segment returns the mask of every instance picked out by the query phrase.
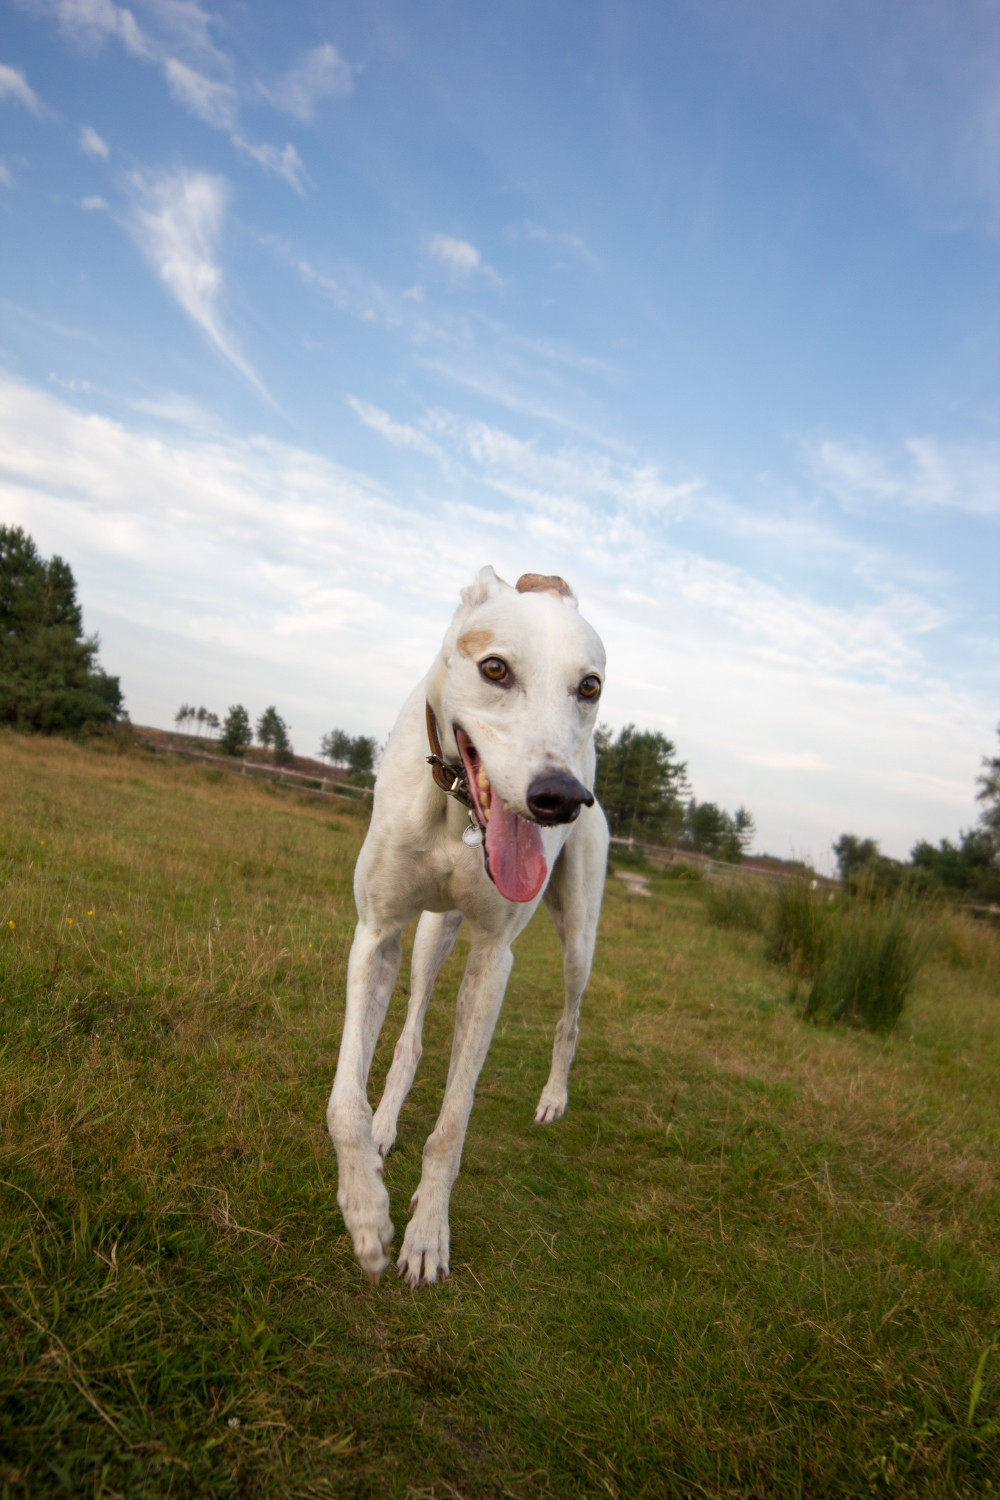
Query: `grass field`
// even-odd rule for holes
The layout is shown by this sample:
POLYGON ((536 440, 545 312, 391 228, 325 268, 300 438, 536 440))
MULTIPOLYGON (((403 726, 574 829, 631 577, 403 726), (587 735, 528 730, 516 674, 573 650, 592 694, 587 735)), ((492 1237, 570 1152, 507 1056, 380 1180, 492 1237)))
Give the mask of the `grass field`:
MULTIPOLYGON (((3 1318, 0 1495, 7 1496, 620 1496, 785 1497, 1000 1494, 1000 988, 994 942, 953 932, 938 944, 892 1037, 803 1023, 758 933, 711 925, 697 884, 655 878, 647 900, 610 878, 566 1119, 545 1129, 531 1124, 561 1004, 557 940, 544 910, 522 938, 498 1032, 482 1076, 452 1207, 452 1279, 413 1295, 390 1273, 372 1288, 356 1269, 335 1203, 335 1163, 323 1116, 335 1062, 352 917, 351 871, 364 832, 361 813, 151 756, 1 736, 3 910, 0 914, 0 1276, 3 1318)), ((460 940, 428 1020, 426 1053, 387 1168, 398 1242, 446 1075, 453 1004, 465 954, 460 940)), ((376 1097, 405 1008, 406 964, 373 1071, 376 1097)))

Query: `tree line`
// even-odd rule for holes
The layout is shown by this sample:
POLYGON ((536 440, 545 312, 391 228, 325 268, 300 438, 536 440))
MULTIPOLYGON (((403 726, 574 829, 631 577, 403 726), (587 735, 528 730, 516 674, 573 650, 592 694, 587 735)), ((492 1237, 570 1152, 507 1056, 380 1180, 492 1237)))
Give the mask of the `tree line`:
POLYGON ((674 743, 658 731, 639 731, 630 723, 614 735, 609 726, 600 726, 595 735, 597 754, 596 794, 606 814, 612 836, 641 842, 664 843, 699 851, 730 862, 740 861, 749 850, 755 831, 754 817, 744 805, 731 814, 713 802, 699 802, 691 793, 687 777, 687 764, 678 760, 674 743))
MULTIPOLYGON (((288 725, 273 705, 266 708, 253 727, 247 709, 241 704, 232 705, 223 720, 205 708, 182 704, 174 716, 174 722, 182 729, 190 723, 213 734, 219 732, 218 747, 226 754, 241 756, 253 743, 255 737, 260 746, 271 749, 275 763, 282 765, 290 763, 294 756, 288 725)), ((374 769, 379 747, 374 737, 364 735, 352 736, 344 730, 336 729, 322 736, 319 755, 348 771, 347 781, 367 786, 374 782, 374 769)))
POLYGON ((990 903, 1000 901, 1000 755, 982 758, 982 772, 977 778, 976 800, 982 805, 977 827, 959 832, 957 843, 945 838, 936 846, 923 838, 914 845, 908 861, 898 861, 882 853, 877 840, 844 832, 833 846, 841 880, 851 888, 872 887, 890 891, 906 886, 925 893, 939 892, 990 903))

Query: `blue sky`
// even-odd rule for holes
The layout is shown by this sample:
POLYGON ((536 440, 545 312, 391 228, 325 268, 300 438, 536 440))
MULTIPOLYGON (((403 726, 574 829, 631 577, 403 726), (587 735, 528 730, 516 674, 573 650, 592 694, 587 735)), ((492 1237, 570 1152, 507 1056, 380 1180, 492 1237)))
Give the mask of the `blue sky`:
POLYGON ((333 726, 386 736, 402 698, 431 661, 461 586, 486 561, 511 580, 526 570, 566 576, 610 651, 605 718, 665 730, 676 742, 698 797, 755 811, 759 848, 828 861, 830 840, 849 828, 904 856, 917 838, 951 836, 975 820, 975 778, 1000 716, 1000 297, 1000 5, 989 3, 592 3, 199 5, 196 0, 4 0, 0 36, 0 514, 71 560, 107 668, 120 674, 134 721, 167 725, 179 703, 279 705, 302 752, 333 726))

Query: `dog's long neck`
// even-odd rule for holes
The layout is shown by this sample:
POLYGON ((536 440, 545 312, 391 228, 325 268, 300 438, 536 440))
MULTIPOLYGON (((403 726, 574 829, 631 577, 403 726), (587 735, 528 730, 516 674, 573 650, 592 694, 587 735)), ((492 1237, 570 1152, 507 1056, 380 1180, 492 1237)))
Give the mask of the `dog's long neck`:
POLYGON ((427 737, 431 753, 437 754, 450 763, 460 764, 460 757, 444 713, 444 701, 448 680, 448 664, 442 652, 438 657, 426 678, 425 689, 427 716, 427 737), (436 733, 437 744, 432 736, 436 733))

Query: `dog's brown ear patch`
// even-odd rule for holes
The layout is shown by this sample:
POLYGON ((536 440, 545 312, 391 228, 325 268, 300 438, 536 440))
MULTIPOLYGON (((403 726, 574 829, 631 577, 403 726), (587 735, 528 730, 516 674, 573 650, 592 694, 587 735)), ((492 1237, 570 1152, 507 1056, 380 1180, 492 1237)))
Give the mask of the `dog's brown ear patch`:
POLYGON ((517 581, 516 588, 519 593, 534 592, 549 592, 570 598, 574 597, 572 589, 562 578, 556 575, 541 575, 534 573, 525 573, 517 581))
POLYGON ((484 628, 480 628, 467 631, 457 641, 457 648, 459 652, 469 658, 473 658, 492 644, 494 637, 494 631, 484 628))

